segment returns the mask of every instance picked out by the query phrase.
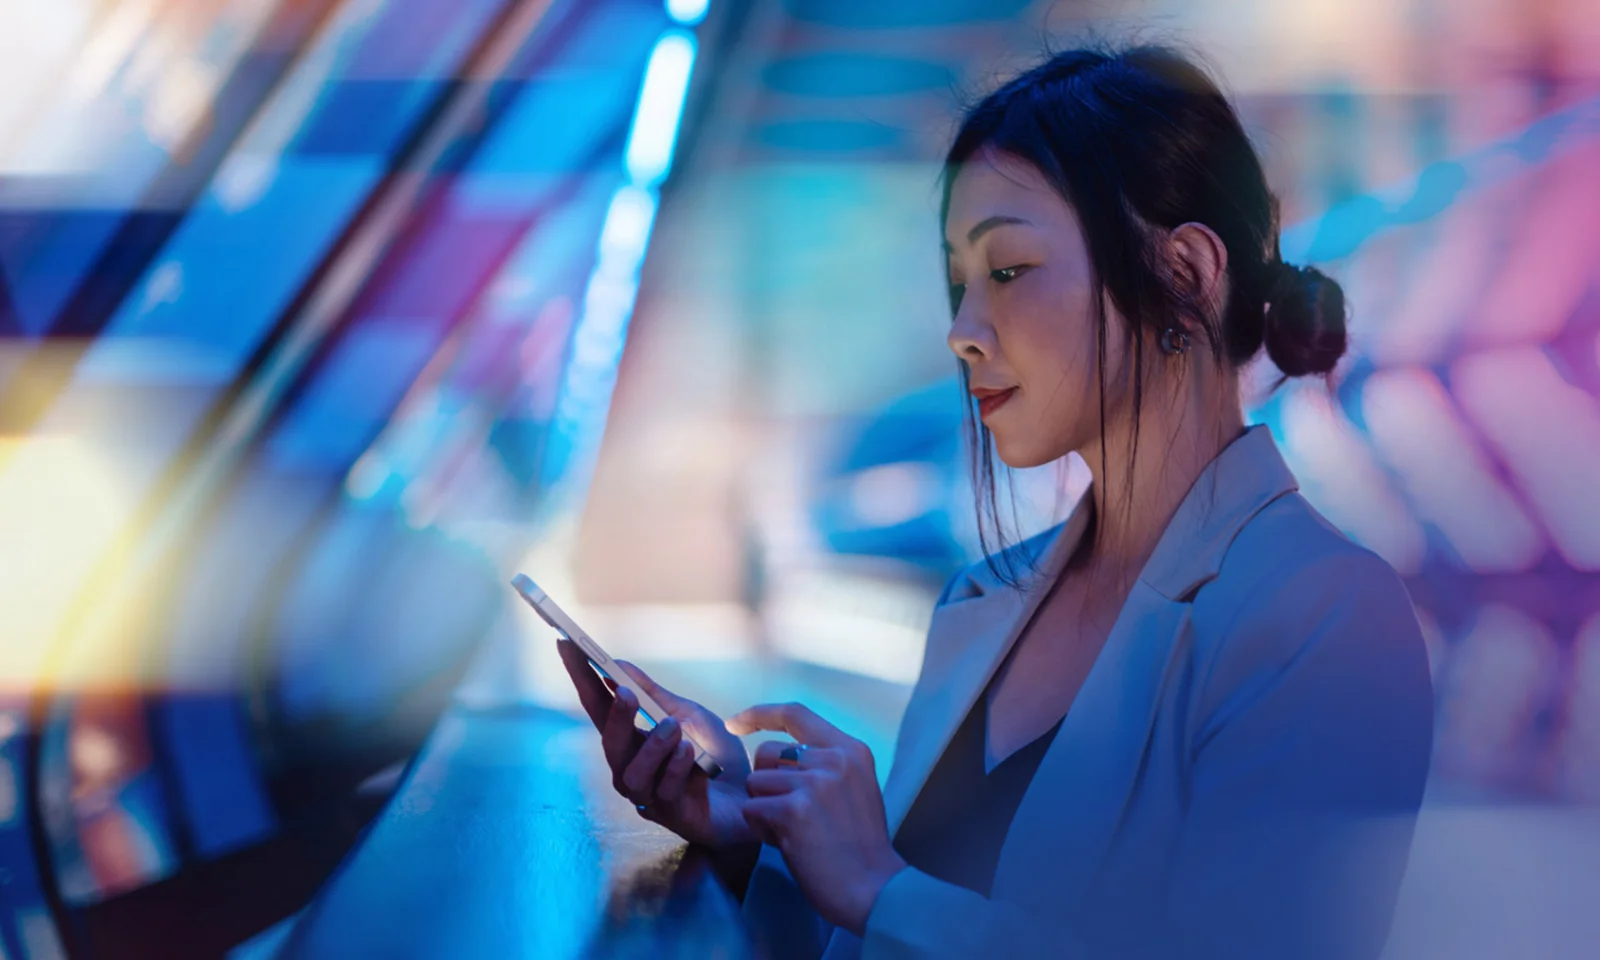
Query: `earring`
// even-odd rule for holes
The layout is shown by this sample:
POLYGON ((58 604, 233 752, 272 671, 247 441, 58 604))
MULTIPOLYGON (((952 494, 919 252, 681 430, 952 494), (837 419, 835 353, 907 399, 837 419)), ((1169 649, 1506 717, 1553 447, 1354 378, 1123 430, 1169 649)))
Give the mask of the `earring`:
POLYGON ((1162 334, 1159 342, 1161 350, 1168 355, 1180 355, 1186 353, 1189 348, 1190 340, 1187 333, 1174 327, 1168 327, 1162 334))

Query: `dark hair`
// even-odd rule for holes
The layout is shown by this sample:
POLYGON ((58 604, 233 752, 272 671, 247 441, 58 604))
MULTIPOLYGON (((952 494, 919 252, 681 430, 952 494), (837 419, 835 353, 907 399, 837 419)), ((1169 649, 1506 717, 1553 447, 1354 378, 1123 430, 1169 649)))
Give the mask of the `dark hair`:
MULTIPOLYGON (((1131 364, 1135 454, 1143 391, 1144 345, 1174 327, 1236 369, 1251 360, 1263 346, 1285 377, 1330 373, 1346 349, 1345 304, 1340 286, 1313 267, 1292 267, 1281 260, 1277 201, 1268 188, 1262 166, 1231 103, 1204 70, 1172 49, 1143 45, 1119 51, 1079 49, 1058 53, 992 92, 967 111, 944 162, 940 226, 947 220, 953 183, 960 166, 986 150, 1028 162, 1073 207, 1084 232, 1096 293, 1106 294, 1126 322, 1131 364), (1211 228, 1227 249, 1230 294, 1219 315, 1203 308, 1191 286, 1168 266, 1154 242, 1161 233, 1191 221, 1211 228)), ((969 403, 966 429, 973 452, 973 481, 979 496, 979 537, 992 568, 1008 583, 1017 583, 1009 550, 997 568, 990 545, 1000 536, 991 438, 969 403)), ((1106 365, 1107 326, 1102 296, 1090 295, 1098 317, 1098 370, 1106 365)), ((1105 382, 1100 382, 1100 419, 1105 425, 1105 382)), ((964 360, 960 365, 964 387, 970 374, 964 360)))

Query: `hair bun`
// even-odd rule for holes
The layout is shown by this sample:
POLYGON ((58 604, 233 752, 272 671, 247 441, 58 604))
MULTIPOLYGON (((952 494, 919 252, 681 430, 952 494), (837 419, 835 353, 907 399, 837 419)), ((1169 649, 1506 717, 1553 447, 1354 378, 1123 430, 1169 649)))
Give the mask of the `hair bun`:
POLYGON ((1345 296, 1339 284, 1314 267, 1297 267, 1280 261, 1274 267, 1276 275, 1267 298, 1264 338, 1269 357, 1286 376, 1293 377, 1331 373, 1345 352, 1347 344, 1345 296))

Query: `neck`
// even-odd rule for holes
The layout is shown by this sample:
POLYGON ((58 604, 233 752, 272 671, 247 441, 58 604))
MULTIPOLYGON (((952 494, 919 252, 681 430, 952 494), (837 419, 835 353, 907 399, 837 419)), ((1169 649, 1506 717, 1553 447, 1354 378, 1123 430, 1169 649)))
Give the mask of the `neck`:
POLYGON ((1179 402, 1148 402, 1139 422, 1136 454, 1132 416, 1108 424, 1106 435, 1078 451, 1091 471, 1096 527, 1093 544, 1084 546, 1085 563, 1096 571, 1137 575, 1196 480, 1217 455, 1245 430, 1238 390, 1229 379, 1226 389, 1196 383, 1179 402))

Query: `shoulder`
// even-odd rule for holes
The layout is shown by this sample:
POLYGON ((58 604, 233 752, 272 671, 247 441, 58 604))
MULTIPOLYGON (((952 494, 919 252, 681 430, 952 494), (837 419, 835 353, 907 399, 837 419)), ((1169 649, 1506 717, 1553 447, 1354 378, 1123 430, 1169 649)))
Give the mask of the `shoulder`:
POLYGON ((1319 513, 1296 491, 1275 499, 1241 528, 1223 557, 1215 579, 1201 587, 1194 598, 1195 622, 1222 629, 1265 616, 1290 615, 1299 620, 1358 604, 1369 606, 1375 592, 1389 603, 1381 608, 1384 614, 1415 622, 1401 577, 1382 557, 1352 541, 1319 513))
POLYGON ((1019 589, 1002 582, 995 574, 995 570, 1008 571, 1023 579, 1022 588, 1027 589, 1027 581, 1066 525, 1064 521, 1037 534, 957 570, 946 583, 936 600, 935 611, 949 604, 998 590, 1019 589))
POLYGON ((1370 681, 1384 675, 1397 684, 1395 693, 1409 702, 1431 702, 1426 649, 1410 597, 1398 572, 1378 555, 1350 540, 1297 493, 1290 493, 1270 504, 1241 529, 1224 557, 1216 578, 1201 588, 1194 598, 1191 621, 1194 644, 1192 663, 1200 683, 1202 712, 1227 711, 1227 703, 1249 700, 1285 682, 1287 675, 1314 673, 1319 687, 1367 698, 1379 691, 1370 681))

